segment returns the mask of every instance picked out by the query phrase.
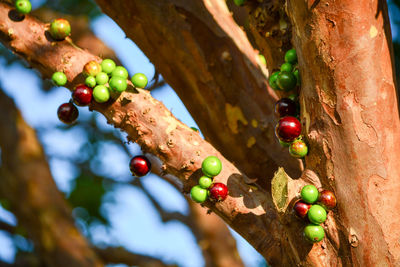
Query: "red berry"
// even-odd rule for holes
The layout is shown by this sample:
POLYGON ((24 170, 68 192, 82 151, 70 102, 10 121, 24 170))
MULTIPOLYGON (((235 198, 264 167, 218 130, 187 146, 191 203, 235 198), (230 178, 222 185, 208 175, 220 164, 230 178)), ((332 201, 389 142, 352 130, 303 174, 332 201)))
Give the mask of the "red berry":
POLYGON ((324 190, 319 193, 319 196, 318 201, 324 208, 328 209, 332 209, 336 207, 336 198, 333 192, 329 190, 324 190))
POLYGON ((301 200, 300 200, 296 202, 293 208, 297 216, 299 216, 301 218, 306 218, 308 211, 311 207, 313 205, 304 202, 301 200))
POLYGON ((76 86, 75 89, 72 94, 72 97, 76 105, 81 106, 85 106, 90 104, 92 100, 92 94, 93 90, 89 87, 86 85, 83 84, 76 86))
POLYGON ((297 114, 297 112, 296 103, 292 100, 288 98, 283 98, 276 102, 275 107, 275 115, 279 118, 287 116, 296 116, 297 114))
POLYGON ((221 201, 225 200, 228 194, 228 189, 226 185, 222 183, 215 183, 209 188, 210 196, 211 198, 216 201, 221 201))
POLYGON ((275 131, 277 137, 282 141, 287 142, 291 142, 295 140, 296 138, 300 136, 301 132, 301 124, 298 120, 297 118, 291 116, 288 116, 281 118, 276 126, 275 131))
POLYGON ((75 105, 74 105, 71 103, 65 103, 61 105, 60 105, 57 112, 59 120, 67 124, 71 124, 71 123, 75 122, 79 114, 79 112, 75 105))
POLYGON ((147 174, 148 174, 151 169, 151 163, 148 159, 148 158, 142 155, 140 155, 132 158, 130 162, 130 169, 133 175, 139 177, 143 176, 147 174))

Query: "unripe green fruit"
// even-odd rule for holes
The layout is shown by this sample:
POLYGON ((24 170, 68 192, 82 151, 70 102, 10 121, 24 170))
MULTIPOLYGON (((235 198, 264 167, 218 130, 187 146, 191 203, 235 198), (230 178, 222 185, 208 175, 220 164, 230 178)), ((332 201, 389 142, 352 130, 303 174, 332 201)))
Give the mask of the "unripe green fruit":
POLYGON ((290 143, 286 142, 283 141, 278 139, 279 142, 282 147, 289 147, 290 145, 290 143))
POLYGON ((32 8, 32 6, 29 0, 17 0, 15 3, 15 7, 17 11, 21 14, 27 14, 31 12, 32 8))
POLYGON ((318 205, 312 205, 307 214, 308 214, 308 218, 310 222, 316 224, 320 224, 326 221, 327 215, 326 211, 322 206, 318 205))
POLYGON ((313 243, 315 243, 321 241, 324 237, 325 235, 324 230, 322 226, 313 224, 308 224, 304 229, 304 235, 307 240, 313 243))
POLYGON ((140 73, 136 73, 136 74, 132 76, 131 80, 134 86, 140 88, 145 88, 147 86, 148 80, 146 76, 144 74, 140 73))
POLYGON ((93 90, 93 97, 95 100, 95 101, 99 103, 103 103, 108 101, 110 97, 110 93, 107 87, 103 85, 97 85, 93 90))
POLYGON ((209 177, 213 177, 218 175, 221 171, 222 169, 222 164, 220 160, 215 156, 208 156, 202 163, 202 168, 203 174, 209 177))
POLYGON ((195 127, 190 127, 193 131, 198 132, 200 131, 195 127))
POLYGON ((118 66, 112 71, 111 75, 112 77, 116 76, 121 77, 125 79, 128 79, 128 72, 125 68, 121 66, 118 66))
POLYGON ((88 76, 85 80, 85 84, 90 87, 92 88, 96 86, 96 78, 92 76, 88 76))
POLYGON ((295 88, 296 84, 296 78, 292 72, 283 72, 281 71, 278 76, 276 82, 279 88, 285 91, 289 91, 295 88))
POLYGON ((301 191, 301 197, 303 200, 304 201, 311 204, 316 202, 318 198, 319 194, 318 190, 317 189, 314 185, 307 185, 303 187, 301 191))
POLYGON ((102 71, 108 74, 112 73, 113 71, 116 67, 116 65, 114 61, 110 59, 104 59, 101 63, 101 65, 102 71))
POLYGON ((234 0, 235 5, 239 6, 243 5, 246 0, 234 0))
POLYGON ((261 63, 265 66, 267 65, 266 59, 265 59, 264 55, 260 54, 258 55, 261 63))
POLYGON ((96 83, 99 85, 103 85, 107 83, 109 79, 108 75, 104 72, 99 72, 96 76, 96 83))
POLYGON ((295 49, 291 49, 286 52, 284 57, 285 61, 286 62, 290 62, 288 63, 295 64, 297 61, 297 54, 295 49))
POLYGON ((121 93, 127 89, 127 80, 124 78, 116 76, 112 76, 109 82, 110 88, 117 92, 121 93))
POLYGON ((203 188, 207 189, 208 188, 212 185, 213 181, 210 177, 204 176, 202 176, 199 180, 199 185, 203 188))
POLYGON ((293 72, 293 74, 296 78, 296 84, 298 87, 301 83, 301 80, 299 72, 299 69, 295 69, 293 72))
POLYGON ((280 71, 278 71, 273 73, 272 73, 270 77, 269 78, 269 85, 275 90, 281 90, 277 84, 277 79, 280 73, 280 71))
POLYGON ((66 20, 61 18, 61 19, 54 19, 50 26, 50 30, 49 31, 52 37, 57 40, 63 40, 71 34, 71 27, 68 21, 66 20))
POLYGON ((66 75, 62 72, 56 72, 52 75, 52 79, 54 83, 58 86, 63 86, 67 83, 67 79, 66 75))
POLYGON ((197 185, 191 188, 190 195, 192 200, 198 203, 202 203, 207 200, 208 194, 208 190, 201 187, 202 186, 197 185))
POLYGON ((283 63, 281 66, 280 70, 283 71, 288 72, 292 72, 293 68, 293 65, 290 63, 283 63))
POLYGON ((289 149, 289 153, 294 157, 298 158, 302 158, 306 156, 308 152, 308 147, 306 143, 302 140, 296 140, 290 144, 289 149))

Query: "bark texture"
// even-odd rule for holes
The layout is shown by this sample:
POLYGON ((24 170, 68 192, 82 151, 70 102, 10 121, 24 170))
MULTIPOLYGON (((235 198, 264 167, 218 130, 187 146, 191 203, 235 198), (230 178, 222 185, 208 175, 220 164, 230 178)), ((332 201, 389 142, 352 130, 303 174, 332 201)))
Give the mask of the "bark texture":
POLYGON ((251 178, 260 178, 257 182, 268 189, 274 172, 281 165, 291 175, 295 177, 300 176, 301 163, 287 154, 274 137, 275 118, 273 113, 275 101, 267 87, 267 80, 258 63, 257 53, 251 46, 245 34, 234 21, 224 1, 211 1, 153 0, 131 1, 118 0, 112 1, 98 0, 97 2, 105 13, 115 20, 122 28, 128 37, 132 39, 150 59, 166 80, 178 94, 208 140, 228 159, 251 178))
POLYGON ((51 173, 41 146, 38 142, 34 130, 27 125, 12 102, 1 90, 0 92, 0 139, 1 154, 0 183, 0 194, 10 201, 11 207, 18 219, 18 224, 26 229, 32 239, 39 254, 44 263, 49 266, 103 266, 102 262, 96 256, 75 226, 74 221, 71 215, 71 210, 58 190, 52 178, 51 173))
POLYGON ((400 266, 400 222, 398 218, 400 214, 400 157, 398 151, 400 139, 400 126, 391 56, 391 39, 388 15, 385 1, 288 1, 288 9, 293 27, 294 43, 298 51, 302 84, 301 104, 304 129, 311 146, 310 153, 306 160, 306 166, 318 175, 323 186, 334 190, 339 201, 338 210, 334 215, 338 226, 339 237, 335 245, 340 259, 336 262, 326 255, 322 254, 324 265, 367 266, 400 266))

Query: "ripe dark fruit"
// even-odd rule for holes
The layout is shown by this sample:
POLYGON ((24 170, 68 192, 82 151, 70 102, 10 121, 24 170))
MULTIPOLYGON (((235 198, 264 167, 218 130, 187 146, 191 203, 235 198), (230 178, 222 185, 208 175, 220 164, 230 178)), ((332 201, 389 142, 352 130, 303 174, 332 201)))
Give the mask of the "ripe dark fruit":
POLYGON ((276 83, 280 89, 285 91, 289 91, 295 88, 297 82, 296 78, 292 72, 281 71, 278 76, 276 82, 276 83))
POLYGON ((337 204, 336 198, 333 192, 329 190, 324 190, 319 193, 318 203, 322 206, 327 209, 332 209, 336 207, 336 202, 337 204))
POLYGON ((79 113, 79 112, 76 106, 71 103, 65 103, 61 105, 60 105, 58 109, 57 113, 59 120, 67 124, 71 124, 75 122, 78 117, 79 113))
POLYGON ((50 30, 49 30, 52 37, 57 40, 63 40, 68 36, 71 34, 71 27, 68 21, 64 19, 54 19, 50 26, 50 30))
POLYGON ((92 96, 93 90, 89 87, 86 85, 82 84, 77 86, 76 86, 74 92, 73 90, 72 97, 73 99, 75 104, 79 106, 85 106, 90 104, 92 100, 92 96))
POLYGON ((295 49, 291 49, 286 52, 284 58, 286 63, 287 62, 293 64, 295 64, 297 61, 297 54, 295 49))
POLYGON ((141 177, 149 173, 151 169, 151 163, 148 159, 148 158, 142 155, 140 155, 132 158, 130 162, 130 169, 133 175, 139 177, 141 177))
POLYGON ((315 243, 321 241, 324 237, 325 235, 324 230, 322 226, 313 224, 310 224, 306 226, 304 230, 304 235, 307 240, 313 243, 315 243))
POLYGON ((295 101, 292 100, 288 98, 283 98, 279 100, 278 100, 275 105, 275 116, 279 118, 287 116, 293 116, 293 117, 297 115, 297 110, 295 101))
POLYGON ((275 131, 277 137, 282 141, 287 142, 291 142, 295 140, 301 133, 301 124, 297 118, 291 116, 287 116, 282 118, 281 118, 276 126, 275 131))
POLYGON ((305 203, 304 201, 300 200, 295 203, 294 208, 293 208, 297 216, 299 216, 301 218, 306 218, 308 212, 311 207, 311 204, 305 203))
POLYGON ((272 73, 270 77, 269 78, 269 85, 275 90, 282 90, 278 87, 277 83, 277 79, 279 75, 280 72, 278 71, 273 73, 272 73))
POLYGON ((228 189, 226 185, 222 183, 214 183, 209 190, 210 194, 210 198, 216 201, 221 201, 225 200, 228 194, 228 189))

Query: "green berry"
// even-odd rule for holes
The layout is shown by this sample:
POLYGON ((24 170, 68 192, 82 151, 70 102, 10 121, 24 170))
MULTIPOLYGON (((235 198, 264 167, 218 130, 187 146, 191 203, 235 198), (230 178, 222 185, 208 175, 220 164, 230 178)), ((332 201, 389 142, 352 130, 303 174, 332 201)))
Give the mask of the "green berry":
POLYGON ((121 93, 127 89, 127 80, 124 78, 116 76, 112 76, 109 82, 110 88, 117 92, 121 93))
POLYGON ((283 141, 278 139, 281 146, 284 147, 289 147, 290 145, 290 143, 286 142, 283 141))
POLYGON ((295 69, 293 72, 293 74, 296 78, 296 84, 298 87, 301 83, 300 75, 299 73, 299 69, 295 69))
POLYGON ((32 6, 29 0, 17 0, 15 3, 15 7, 17 11, 21 14, 27 14, 31 12, 32 8, 32 6))
POLYGON ((93 98, 94 98, 96 102, 101 103, 107 102, 108 101, 110 97, 110 93, 107 87, 103 85, 98 85, 94 88, 93 93, 93 98))
POLYGON ((239 6, 243 5, 246 0, 234 0, 235 5, 239 6))
POLYGON ((310 204, 311 204, 317 201, 319 194, 318 190, 317 189, 314 185, 307 185, 303 187, 301 191, 301 197, 303 200, 304 201, 310 204))
POLYGON ((313 224, 310 224, 306 226, 304 230, 304 235, 307 240, 313 243, 315 243, 321 241, 324 237, 325 235, 324 230, 322 226, 313 224))
POLYGON ((292 94, 288 96, 288 98, 296 102, 297 100, 298 102, 298 95, 296 94, 292 94))
POLYGON ((208 156, 202 163, 202 168, 203 174, 209 177, 213 177, 218 175, 221 171, 222 169, 222 164, 220 160, 215 156, 208 156))
POLYGON ((298 158, 302 158, 306 156, 308 152, 308 147, 306 143, 302 140, 297 140, 293 142, 292 142, 289 147, 289 153, 294 157, 298 158))
POLYGON ((190 127, 193 131, 198 132, 200 131, 195 127, 190 127))
POLYGON ((272 73, 270 77, 269 78, 269 85, 275 90, 280 90, 280 89, 277 84, 277 79, 280 73, 280 71, 279 71, 272 73))
POLYGON ((210 177, 204 176, 202 176, 199 180, 199 185, 203 188, 207 189, 208 188, 212 185, 213 181, 210 177))
POLYGON ((326 221, 327 215, 326 211, 322 206, 318 205, 312 205, 307 214, 308 214, 308 218, 310 222, 316 224, 320 224, 326 221))
POLYGON ((295 49, 291 49, 286 52, 284 58, 286 63, 287 62, 293 64, 295 64, 297 61, 297 54, 295 49))
POLYGON ((54 83, 58 86, 63 86, 67 83, 67 79, 66 75, 62 72, 56 72, 52 75, 52 79, 54 83))
POLYGON ((207 200, 208 196, 208 190, 201 187, 202 186, 197 185, 197 186, 192 187, 191 192, 190 190, 191 199, 196 202, 198 203, 202 203, 207 200))
POLYGON ((92 76, 88 76, 87 78, 86 76, 85 83, 86 85, 92 88, 96 86, 96 78, 92 76))
POLYGON ((104 72, 99 72, 96 76, 96 83, 99 85, 103 85, 107 83, 109 79, 108 75, 104 72))
POLYGON ((136 74, 132 76, 131 80, 134 86, 140 88, 145 88, 148 82, 148 80, 146 76, 144 74, 140 73, 136 73, 136 74))
POLYGON ((52 37, 57 40, 63 40, 68 36, 71 34, 71 27, 68 21, 64 19, 60 18, 62 19, 57 19, 53 20, 50 26, 50 30, 49 30, 52 37))
POLYGON ((295 88, 296 84, 296 78, 293 74, 292 72, 280 72, 277 78, 276 83, 280 89, 284 90, 285 91, 289 91, 295 88))
POLYGON ((267 65, 266 59, 265 59, 264 55, 260 54, 258 55, 259 57, 259 59, 261 63, 265 66, 267 65))
POLYGON ((290 63, 283 63, 281 66, 280 70, 283 71, 288 72, 292 72, 293 68, 293 65, 290 63))
POLYGON ((114 61, 110 59, 104 59, 101 63, 101 67, 102 71, 108 74, 111 74, 116 67, 116 65, 114 61))
POLYGON ((121 66, 118 66, 112 71, 111 76, 115 77, 113 76, 116 76, 121 77, 125 79, 128 79, 128 72, 125 68, 121 66))

